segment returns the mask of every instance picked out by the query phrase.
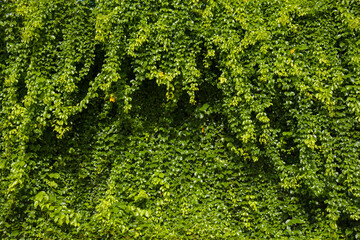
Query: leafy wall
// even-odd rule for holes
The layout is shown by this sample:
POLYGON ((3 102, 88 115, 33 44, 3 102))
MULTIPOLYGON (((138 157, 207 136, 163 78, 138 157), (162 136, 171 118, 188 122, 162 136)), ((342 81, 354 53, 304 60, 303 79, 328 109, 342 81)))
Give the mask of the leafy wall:
POLYGON ((315 239, 360 239, 360 126, 360 2, 353 0, 187 0, 0 0, 0 214, 0 238, 5 239, 315 239))

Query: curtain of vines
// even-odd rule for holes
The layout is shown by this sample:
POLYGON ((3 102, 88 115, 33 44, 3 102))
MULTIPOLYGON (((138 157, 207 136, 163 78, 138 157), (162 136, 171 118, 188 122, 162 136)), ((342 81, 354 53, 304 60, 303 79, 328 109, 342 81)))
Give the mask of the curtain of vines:
POLYGON ((360 127, 360 2, 353 0, 287 0, 156 0, 0 0, 0 238, 5 239, 205 239, 356 239, 360 238, 360 127))

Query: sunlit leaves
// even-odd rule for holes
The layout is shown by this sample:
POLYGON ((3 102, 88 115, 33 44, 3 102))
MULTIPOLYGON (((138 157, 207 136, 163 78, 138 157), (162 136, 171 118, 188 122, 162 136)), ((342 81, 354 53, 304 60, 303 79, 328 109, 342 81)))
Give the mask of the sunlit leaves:
POLYGON ((284 1, 252 0, 134 1, 50 0, 0 1, 0 179, 0 237, 4 239, 20 238, 29 239, 129 239, 142 238, 165 239, 280 239, 284 238, 308 239, 355 238, 360 235, 358 227, 360 187, 359 172, 360 135, 358 126, 360 119, 359 91, 359 8, 356 1, 348 0, 339 2, 294 0, 284 1))

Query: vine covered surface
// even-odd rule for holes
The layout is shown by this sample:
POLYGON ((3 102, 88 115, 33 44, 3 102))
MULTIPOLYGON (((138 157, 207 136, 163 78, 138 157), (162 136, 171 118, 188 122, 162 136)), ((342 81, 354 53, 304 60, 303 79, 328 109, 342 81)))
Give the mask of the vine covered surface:
POLYGON ((353 0, 188 0, 0 0, 0 239, 360 239, 360 36, 360 2, 353 0))

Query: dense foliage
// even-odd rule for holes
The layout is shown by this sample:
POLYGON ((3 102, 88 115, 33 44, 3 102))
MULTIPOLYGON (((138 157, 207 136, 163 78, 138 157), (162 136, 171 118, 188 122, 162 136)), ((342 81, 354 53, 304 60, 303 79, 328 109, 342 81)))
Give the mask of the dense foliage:
POLYGON ((360 7, 358 0, 99 0, 0 0, 0 239, 7 239, 340 239, 360 238, 360 7))

